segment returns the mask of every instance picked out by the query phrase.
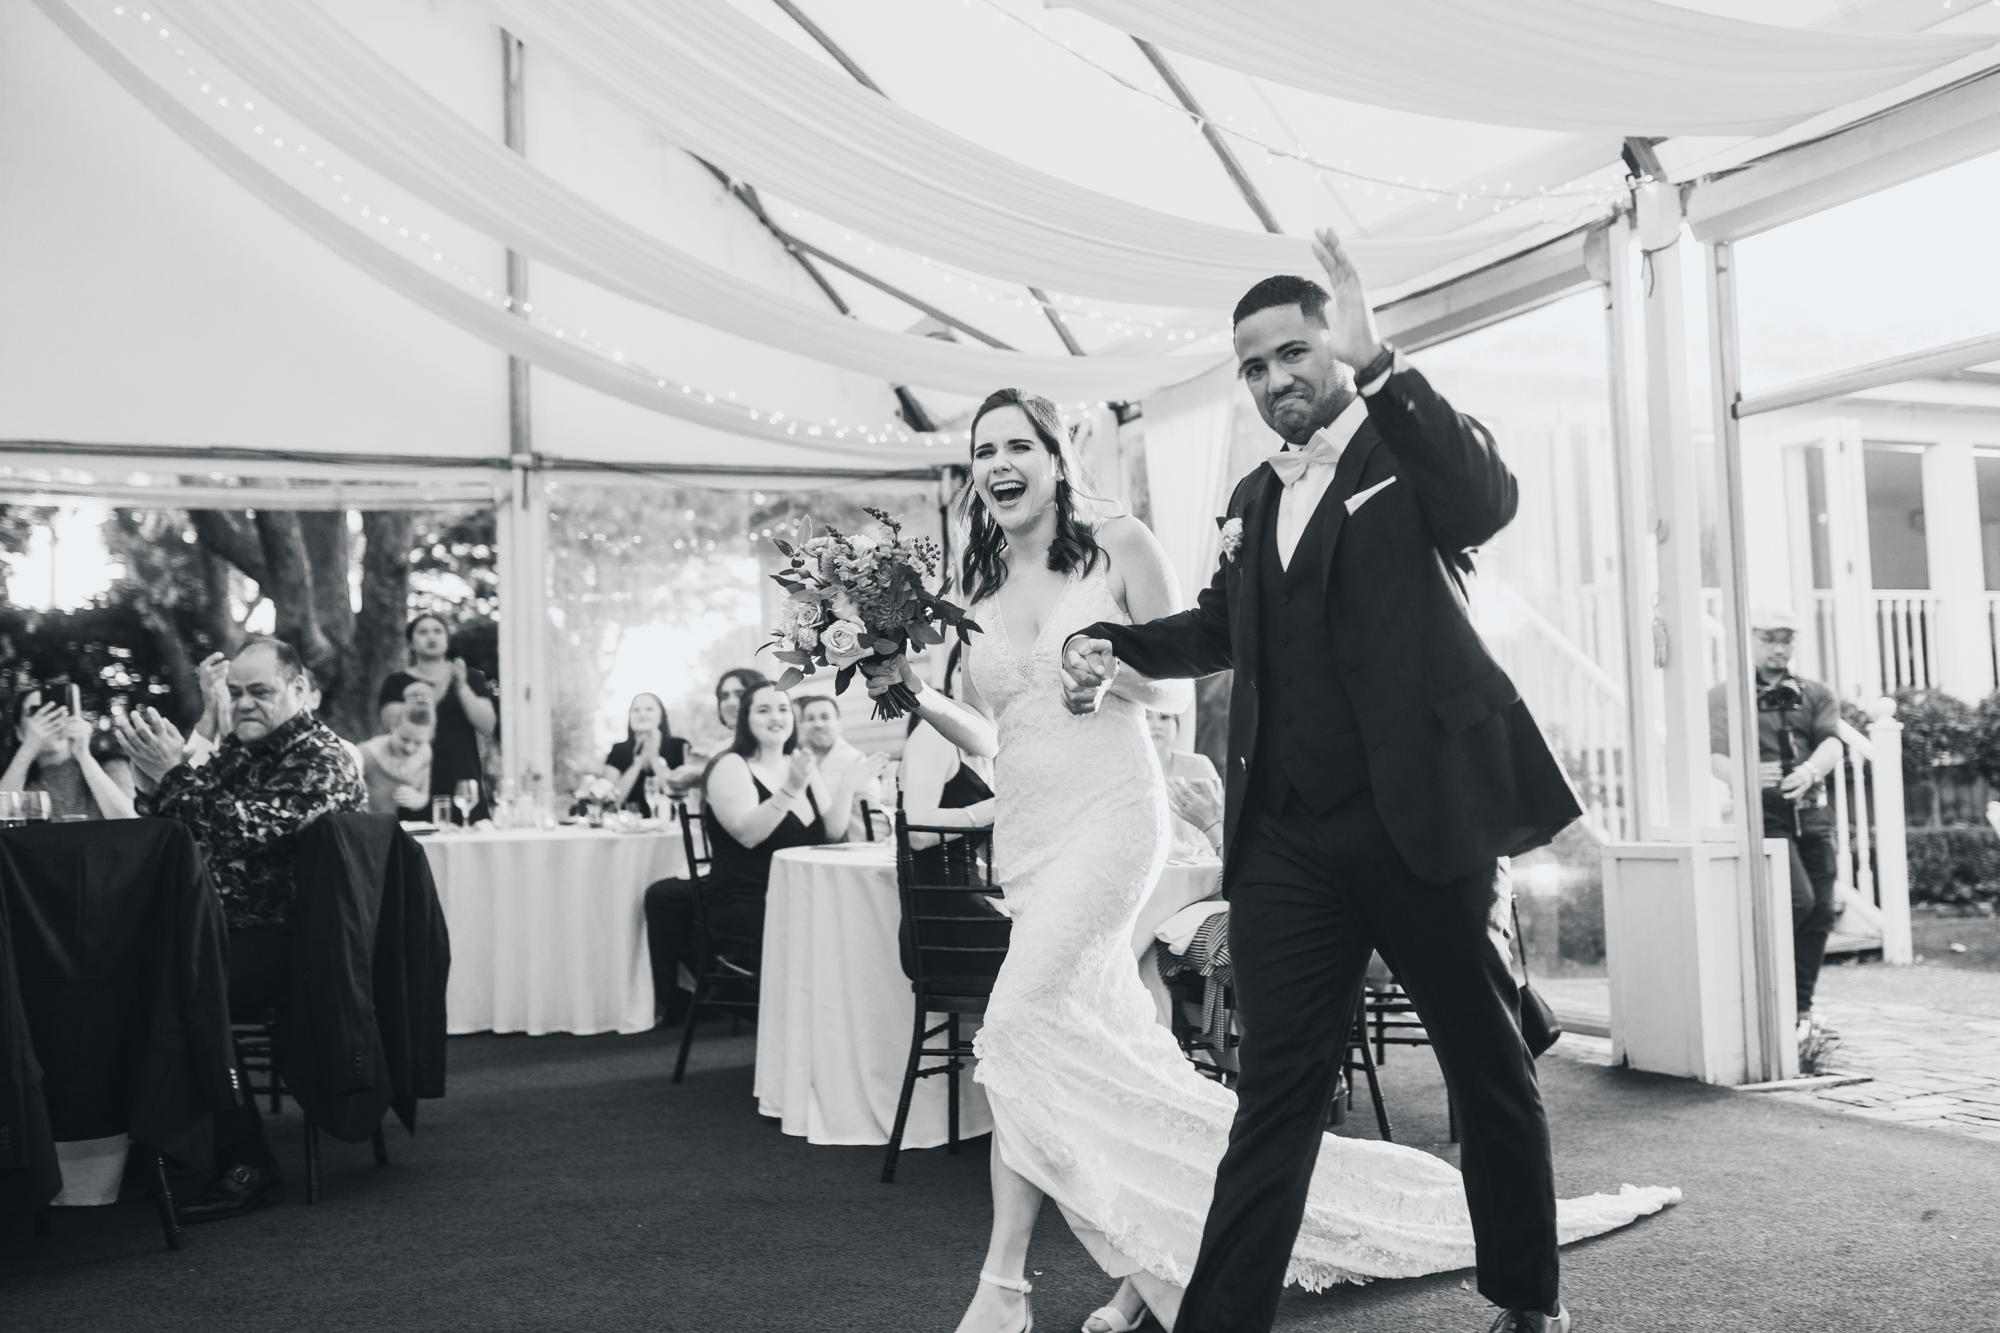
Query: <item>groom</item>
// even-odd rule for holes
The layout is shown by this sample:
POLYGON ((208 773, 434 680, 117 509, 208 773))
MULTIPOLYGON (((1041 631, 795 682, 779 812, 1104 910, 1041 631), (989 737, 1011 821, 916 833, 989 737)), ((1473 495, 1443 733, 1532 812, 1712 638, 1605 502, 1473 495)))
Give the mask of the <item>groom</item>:
POLYGON ((1379 951, 1416 1004, 1461 1117, 1463 1178, 1477 1245, 1478 1290, 1504 1309, 1495 1329, 1567 1330, 1559 1295, 1555 1201, 1548 1131, 1507 958, 1508 894, 1495 861, 1543 845, 1581 810, 1521 698, 1469 623, 1464 590, 1472 549, 1491 539, 1516 513, 1516 484, 1483 426, 1453 410, 1379 335, 1357 273, 1329 230, 1314 245, 1332 288, 1284 275, 1253 286, 1233 314, 1238 371, 1285 450, 1241 480, 1227 507, 1221 565, 1193 609, 1142 625, 1092 624, 1064 645, 1068 707, 1091 712, 1122 665, 1151 678, 1187 678, 1235 668, 1227 776, 1225 884, 1242 1046, 1238 1109, 1177 1327, 1180 1333, 1239 1333, 1271 1327, 1371 950, 1379 951))

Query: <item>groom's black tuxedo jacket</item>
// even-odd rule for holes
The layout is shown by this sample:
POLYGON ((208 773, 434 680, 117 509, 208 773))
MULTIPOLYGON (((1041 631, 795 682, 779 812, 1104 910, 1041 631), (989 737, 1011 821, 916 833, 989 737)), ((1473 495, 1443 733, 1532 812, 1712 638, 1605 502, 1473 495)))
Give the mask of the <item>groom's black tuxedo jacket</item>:
MULTIPOLYGON (((1238 483, 1225 516, 1243 522, 1240 548, 1224 558, 1194 608, 1140 626, 1097 624, 1081 633, 1110 640, 1124 665, 1153 678, 1198 677, 1233 667, 1225 831, 1232 851, 1251 793, 1273 789, 1260 765, 1277 764, 1278 756, 1259 754, 1260 702, 1286 711, 1263 736, 1282 735, 1295 772, 1301 755, 1327 756, 1328 764, 1362 762, 1382 822, 1408 867, 1424 881, 1442 883, 1545 843, 1581 813, 1575 795, 1511 681, 1491 656, 1468 619, 1463 582, 1472 567, 1467 551, 1491 539, 1516 513, 1517 487, 1484 426, 1454 411, 1416 371, 1404 369, 1366 400, 1368 419, 1351 440, 1281 589, 1272 585, 1276 517, 1283 486, 1267 463, 1238 483), (1328 647, 1316 687, 1295 657, 1278 668, 1264 660, 1272 628, 1289 619, 1328 647), (1323 600, 1305 624, 1296 601, 1301 587, 1323 600)), ((1318 815, 1314 788, 1355 790, 1364 784, 1342 776, 1326 783, 1291 782, 1318 815)))

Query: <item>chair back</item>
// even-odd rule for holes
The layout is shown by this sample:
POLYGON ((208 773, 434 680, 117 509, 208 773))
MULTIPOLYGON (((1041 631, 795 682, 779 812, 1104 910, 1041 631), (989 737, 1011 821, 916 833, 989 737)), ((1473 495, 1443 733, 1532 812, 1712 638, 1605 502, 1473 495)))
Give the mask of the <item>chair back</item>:
POLYGON ((991 829, 911 825, 900 808, 895 816, 897 878, 902 911, 901 948, 903 970, 915 986, 932 995, 970 997, 988 995, 1010 945, 1011 921, 996 904, 1000 891, 991 878, 991 829), (911 848, 911 835, 934 835, 941 840, 935 847, 911 848))
POLYGON ((686 798, 676 796, 671 804, 673 818, 679 823, 689 878, 697 883, 704 881, 712 858, 710 849, 711 843, 708 828, 708 813, 705 808, 699 818, 691 816, 686 798), (696 833, 696 824, 700 825, 700 834, 696 833))

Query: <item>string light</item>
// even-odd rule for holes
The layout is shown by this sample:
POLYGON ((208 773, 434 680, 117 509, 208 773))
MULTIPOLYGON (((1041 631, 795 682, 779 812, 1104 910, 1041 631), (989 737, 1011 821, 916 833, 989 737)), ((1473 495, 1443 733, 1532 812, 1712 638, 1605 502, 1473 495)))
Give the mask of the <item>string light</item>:
MULTIPOLYGON (((952 432, 918 432, 901 422, 888 422, 876 427, 840 427, 833 417, 823 423, 805 422, 777 410, 766 411, 737 401, 737 392, 729 389, 720 395, 683 383, 680 387, 684 396, 700 393, 705 404, 735 411, 750 423, 766 420, 771 427, 786 419, 786 435, 796 435, 802 423, 808 436, 823 437, 822 425, 836 439, 865 435, 870 444, 919 444, 927 448, 952 442, 952 432)), ((567 329, 523 300, 517 311, 527 322, 568 343, 589 350, 620 370, 640 375, 662 389, 669 386, 670 380, 628 356, 625 350, 589 336, 587 328, 567 329)), ((469 289, 472 295, 501 309, 515 310, 514 300, 493 287, 490 278, 460 265, 420 228, 414 237, 409 226, 396 226, 396 238, 429 257, 430 265, 469 289)), ((313 155, 306 142, 295 137, 289 141, 277 135, 266 136, 266 126, 253 120, 249 124, 264 146, 302 164, 310 160, 310 169, 336 187, 344 184, 342 176, 330 170, 326 157, 313 155)), ((341 189, 338 201, 361 219, 389 229, 393 222, 387 211, 364 199, 357 202, 353 189, 341 189)), ((204 96, 214 91, 220 80, 184 63, 184 71, 204 96)), ((248 99, 220 96, 216 106, 254 118, 257 105, 248 99)), ((117 5, 109 10, 114 17, 129 18, 127 6, 117 5)), ((184 62, 192 62, 187 49, 176 47, 173 54, 184 62)), ((151 23, 149 12, 136 15, 140 23, 151 23)), ((969 432, 959 432, 968 444, 969 432)))

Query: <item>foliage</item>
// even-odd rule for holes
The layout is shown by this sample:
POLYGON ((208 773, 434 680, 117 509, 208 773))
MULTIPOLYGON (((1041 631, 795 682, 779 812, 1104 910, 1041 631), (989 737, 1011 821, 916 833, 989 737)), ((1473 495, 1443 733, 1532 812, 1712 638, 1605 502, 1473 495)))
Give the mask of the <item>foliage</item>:
POLYGON ((1939 765, 1957 762, 1974 751, 1976 742, 1976 719, 1974 710, 1963 701, 1941 690, 1907 688, 1896 691, 1897 718, 1903 725, 1902 752, 1905 781, 1920 782, 1928 780, 1929 770, 1939 765))
POLYGON ((499 614, 499 581, 495 510, 488 505, 456 510, 432 511, 416 515, 411 536, 410 564, 411 584, 409 607, 411 614, 426 612, 441 615, 452 630, 477 622, 492 622, 499 614))
MULTIPOLYGON (((847 535, 832 527, 796 546, 780 538, 773 541, 790 563, 771 577, 787 593, 782 626, 774 633, 775 657, 788 665, 777 684, 788 691, 821 665, 837 670, 835 693, 844 692, 856 668, 874 658, 891 659, 915 644, 919 650, 944 644, 953 629, 964 644, 978 627, 961 608, 930 590, 925 581, 936 578, 943 555, 939 544, 926 537, 904 537, 901 523, 882 510, 869 508, 887 539, 865 534, 847 535)), ((898 718, 915 705, 915 696, 900 683, 876 701, 876 718, 898 718)))
MULTIPOLYGON (((114 701, 127 708, 149 706, 172 710, 174 687, 153 634, 131 605, 114 603, 67 611, 38 612, 0 606, 0 704, 9 711, 20 693, 31 688, 60 689, 76 683, 85 713, 103 717, 114 701)), ((12 751, 14 739, 10 725, 0 737, 0 748, 12 751)))
POLYGON ((1986 825, 1948 828, 1912 828, 1906 832, 1911 902, 1919 903, 1960 904, 1982 902, 2000 902, 2000 835, 1986 825))
MULTIPOLYGON (((26 553, 33 529, 50 523, 55 512, 52 506, 0 505, 0 552, 17 555, 26 553)), ((7 579, 11 571, 9 563, 0 559, 0 600, 7 596, 7 579)))
POLYGON ((2000 691, 1985 698, 1978 706, 1974 715, 1974 734, 1966 748, 1965 758, 1971 762, 1978 774, 1986 779, 1989 784, 2000 786, 2000 691))

